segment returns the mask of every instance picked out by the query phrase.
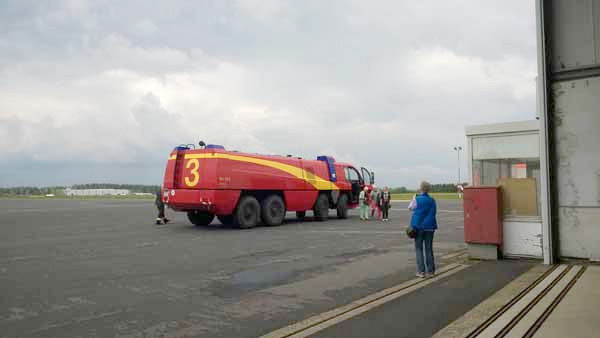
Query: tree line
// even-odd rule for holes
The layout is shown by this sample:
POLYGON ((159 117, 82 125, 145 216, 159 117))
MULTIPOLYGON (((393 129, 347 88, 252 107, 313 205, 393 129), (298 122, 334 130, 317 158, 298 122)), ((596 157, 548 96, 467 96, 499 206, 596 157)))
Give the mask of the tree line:
POLYGON ((64 195, 64 191, 65 187, 45 187, 23 186, 19 186, 21 187, 0 188, 0 196, 16 196, 39 195, 53 194, 56 195, 64 195))
MULTIPOLYGON (((457 185, 453 183, 444 183, 442 184, 433 184, 432 183, 430 192, 435 193, 453 193, 457 192, 457 185)), ((390 189, 391 193, 415 193, 417 189, 409 189, 404 186, 390 189)), ((463 187, 465 187, 469 184, 466 183, 462 183, 463 187)))

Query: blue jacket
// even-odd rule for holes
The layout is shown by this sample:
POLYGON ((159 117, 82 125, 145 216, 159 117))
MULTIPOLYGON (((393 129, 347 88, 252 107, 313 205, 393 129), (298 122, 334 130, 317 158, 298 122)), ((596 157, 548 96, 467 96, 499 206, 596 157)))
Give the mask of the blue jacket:
POLYGON ((436 204, 434 199, 430 197, 427 193, 423 193, 416 197, 417 207, 413 210, 413 214, 411 220, 411 227, 416 230, 433 230, 437 229, 436 212, 436 204))

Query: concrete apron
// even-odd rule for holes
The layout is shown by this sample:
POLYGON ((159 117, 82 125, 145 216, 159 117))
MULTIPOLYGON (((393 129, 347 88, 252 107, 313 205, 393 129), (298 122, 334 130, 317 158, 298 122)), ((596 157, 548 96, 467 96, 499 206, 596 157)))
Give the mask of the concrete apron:
POLYGON ((413 279, 393 287, 378 292, 345 305, 323 313, 316 315, 266 334, 259 338, 297 338, 308 337, 327 328, 357 316, 385 303, 386 303, 452 275, 467 268, 468 265, 456 263, 451 263, 441 268, 434 277, 424 279, 420 278, 413 279))
POLYGON ((600 305, 600 266, 567 265, 567 264, 552 266, 538 265, 522 275, 497 292, 492 296, 434 335, 435 338, 482 337, 540 337, 544 338, 565 337, 592 337, 600 331, 600 314, 597 310, 600 305))

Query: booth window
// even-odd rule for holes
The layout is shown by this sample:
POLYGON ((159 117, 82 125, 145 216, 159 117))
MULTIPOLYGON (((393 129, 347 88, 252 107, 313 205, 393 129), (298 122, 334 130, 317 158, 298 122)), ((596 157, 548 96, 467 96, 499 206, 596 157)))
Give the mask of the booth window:
POLYGON ((540 168, 539 159, 527 158, 529 159, 504 159, 482 160, 474 160, 473 163, 472 177, 474 186, 481 186, 498 185, 502 187, 503 195, 503 207, 505 216, 519 216, 534 217, 540 215, 540 187, 539 183, 540 177, 540 168))

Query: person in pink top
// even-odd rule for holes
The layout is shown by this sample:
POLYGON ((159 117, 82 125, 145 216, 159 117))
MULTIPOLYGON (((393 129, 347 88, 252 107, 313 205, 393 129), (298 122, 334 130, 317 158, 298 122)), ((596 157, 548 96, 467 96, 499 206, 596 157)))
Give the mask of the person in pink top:
POLYGON ((374 217, 376 213, 377 220, 382 220, 382 211, 380 207, 379 206, 379 198, 380 192, 376 185, 372 185, 372 190, 370 196, 370 208, 371 216, 374 217))

